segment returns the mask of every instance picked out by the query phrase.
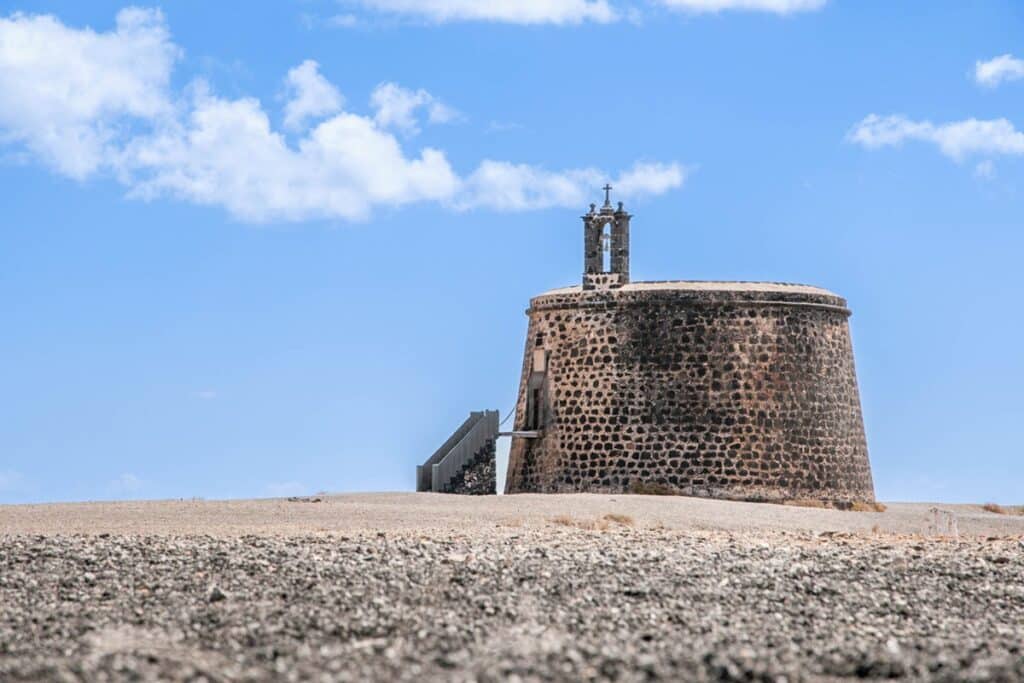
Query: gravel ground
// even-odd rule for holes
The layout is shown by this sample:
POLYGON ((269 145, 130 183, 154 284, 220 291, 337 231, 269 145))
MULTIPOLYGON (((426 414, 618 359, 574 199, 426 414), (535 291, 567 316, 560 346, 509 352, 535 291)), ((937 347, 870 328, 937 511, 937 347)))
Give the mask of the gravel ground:
POLYGON ((675 529, 630 519, 576 516, 457 529, 273 535, 0 534, 0 680, 473 680, 825 680, 900 677, 943 680, 1024 680, 1024 547, 1019 537, 940 539, 876 533, 675 529))

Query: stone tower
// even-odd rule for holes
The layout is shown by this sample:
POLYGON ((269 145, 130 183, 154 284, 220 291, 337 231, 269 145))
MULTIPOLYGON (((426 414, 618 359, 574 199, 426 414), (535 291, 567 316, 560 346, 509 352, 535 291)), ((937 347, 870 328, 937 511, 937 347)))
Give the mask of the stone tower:
POLYGON ((604 206, 584 214, 584 269, 582 285, 549 291, 532 300, 505 492, 659 492, 734 499, 776 501, 811 498, 841 505, 874 500, 845 300, 825 289, 780 283, 670 281, 629 282, 629 215, 620 204, 613 210, 607 185, 604 206))

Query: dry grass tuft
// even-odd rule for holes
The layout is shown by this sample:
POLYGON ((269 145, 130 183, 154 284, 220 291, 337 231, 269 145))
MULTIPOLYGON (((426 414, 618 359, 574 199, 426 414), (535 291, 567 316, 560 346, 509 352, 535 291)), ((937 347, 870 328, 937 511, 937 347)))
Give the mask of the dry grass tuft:
POLYGON ((881 503, 855 502, 851 503, 847 502, 836 502, 824 500, 812 499, 791 499, 782 502, 783 505, 801 507, 820 509, 834 509, 846 511, 869 512, 886 512, 887 506, 881 503))
POLYGON ((594 520, 580 520, 576 526, 581 529, 591 531, 604 531, 608 529, 610 525, 608 521, 603 519, 598 519, 594 520))
POLYGON ((605 515, 602 519, 608 522, 624 526, 629 526, 631 527, 635 525, 635 520, 631 516, 622 514, 610 513, 605 515))
POLYGON ((591 531, 607 531, 612 525, 625 526, 635 526, 635 521, 631 516, 612 513, 609 513, 598 519, 589 520, 587 519, 579 519, 566 515, 560 515, 555 517, 550 520, 552 524, 584 530, 591 531))
POLYGON ((863 512, 876 512, 880 513, 887 511, 887 506, 878 502, 869 503, 865 502, 853 502, 851 509, 852 511, 863 512))
POLYGON ((982 509, 993 514, 1017 516, 1024 516, 1024 506, 1007 506, 1005 507, 992 502, 982 505, 982 509))

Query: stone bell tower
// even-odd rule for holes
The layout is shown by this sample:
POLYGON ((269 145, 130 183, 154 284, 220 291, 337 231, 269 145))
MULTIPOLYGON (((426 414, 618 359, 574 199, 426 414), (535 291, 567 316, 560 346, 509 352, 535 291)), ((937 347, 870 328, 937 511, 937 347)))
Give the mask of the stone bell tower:
POLYGON ((630 214, 625 211, 622 202, 618 202, 618 209, 613 209, 610 199, 611 186, 607 185, 603 188, 606 194, 604 204, 598 212, 595 204, 590 204, 590 211, 582 217, 584 224, 584 260, 583 289, 617 288, 629 282, 629 242, 630 214), (611 254, 606 268, 604 256, 605 251, 611 254))
POLYGON ((584 216, 585 262, 582 285, 555 289, 532 298, 506 481, 506 493, 541 492, 666 493, 756 501, 819 500, 842 507, 875 500, 848 321, 850 311, 844 298, 818 287, 776 282, 630 281, 629 252, 630 214, 610 202, 610 186, 605 186, 605 204, 598 210, 594 204, 584 216))

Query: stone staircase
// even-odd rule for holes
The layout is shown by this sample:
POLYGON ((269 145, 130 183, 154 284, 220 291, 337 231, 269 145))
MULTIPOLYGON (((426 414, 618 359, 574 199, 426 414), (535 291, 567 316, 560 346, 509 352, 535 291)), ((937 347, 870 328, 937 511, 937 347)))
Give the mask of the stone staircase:
POLYGON ((416 490, 477 495, 494 494, 496 475, 496 442, 499 434, 498 411, 473 411, 467 419, 423 465, 417 467, 416 490))

